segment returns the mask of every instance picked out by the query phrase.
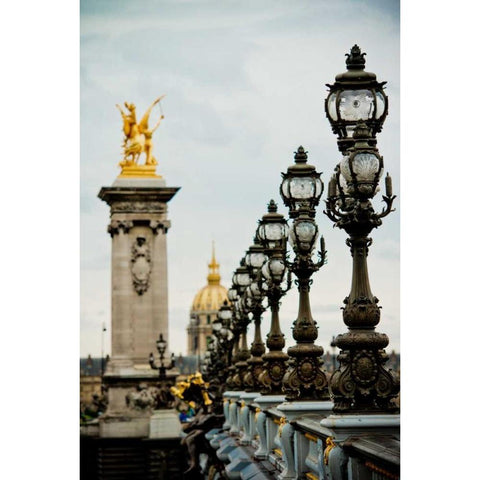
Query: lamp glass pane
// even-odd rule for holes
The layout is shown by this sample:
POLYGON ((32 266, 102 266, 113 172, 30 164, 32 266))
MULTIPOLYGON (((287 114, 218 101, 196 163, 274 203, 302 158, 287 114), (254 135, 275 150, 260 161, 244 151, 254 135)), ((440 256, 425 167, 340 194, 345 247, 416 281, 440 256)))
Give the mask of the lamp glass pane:
POLYGON ((328 113, 332 119, 333 121, 337 121, 338 119, 336 108, 336 103, 337 95, 338 94, 335 93, 331 94, 328 100, 328 113))
POLYGON ((374 99, 371 90, 347 90, 340 93, 340 102, 339 107, 340 117, 342 120, 351 121, 367 120, 372 118, 374 109, 374 99))
MULTIPOLYGON (((339 176, 340 189, 341 188, 343 192, 343 194, 345 194, 347 193, 347 183, 345 178, 343 174, 339 176)), ((340 191, 338 191, 338 184, 337 187, 337 195, 341 194, 340 193, 340 191)))
POLYGON ((290 183, 290 189, 293 199, 310 199, 314 197, 315 193, 315 179, 311 177, 292 177, 290 183))
POLYGON ((231 319, 232 315, 232 313, 230 309, 222 309, 218 311, 218 317, 222 320, 227 320, 231 319))
POLYGON ((282 240, 284 233, 283 225, 279 223, 271 223, 265 225, 265 238, 270 241, 282 240))
POLYGON ((282 181, 281 188, 282 194, 283 194, 285 198, 290 199, 291 197, 290 193, 289 188, 290 179, 287 177, 282 181))
POLYGON ((270 275, 269 264, 271 262, 267 262, 263 265, 262 269, 262 273, 264 277, 268 280, 271 279, 271 273, 270 275))
POLYGON ((340 164, 340 168, 341 174, 345 179, 348 182, 352 180, 352 176, 350 170, 349 160, 349 156, 348 155, 344 156, 340 164))
POLYGON ((315 225, 308 221, 298 221, 294 226, 295 232, 299 242, 304 242, 309 243, 314 239, 316 232, 317 234, 317 229, 315 225))
POLYGON ((352 164, 352 168, 357 177, 358 182, 369 182, 373 181, 380 167, 380 162, 376 155, 369 153, 358 153, 353 159, 352 164))
POLYGON ((269 261, 270 265, 270 271, 273 276, 278 278, 278 277, 282 276, 285 270, 285 265, 283 261, 279 259, 273 259, 269 261))
POLYGON ((248 272, 246 273, 237 273, 236 276, 236 282, 241 286, 248 286, 251 282, 251 280, 248 272))
POLYGON ((258 268, 262 266, 266 259, 266 255, 262 252, 258 252, 260 253, 256 253, 250 254, 249 259, 250 266, 254 268, 258 268))
POLYGON ((378 119, 384 114, 385 110, 385 99, 384 94, 380 92, 376 92, 376 98, 377 106, 375 116, 376 119, 378 119))

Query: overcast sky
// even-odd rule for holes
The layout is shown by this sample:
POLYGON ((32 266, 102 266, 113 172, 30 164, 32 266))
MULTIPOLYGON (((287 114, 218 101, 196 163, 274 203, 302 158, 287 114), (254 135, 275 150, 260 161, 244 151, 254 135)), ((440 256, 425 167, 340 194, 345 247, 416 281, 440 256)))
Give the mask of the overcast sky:
MULTIPOLYGON (((109 207, 96 197, 101 187, 111 185, 119 173, 118 163, 121 158, 122 124, 115 103, 134 102, 141 114, 158 95, 167 94, 161 105, 166 118, 153 137, 158 169, 168 185, 182 188, 168 206, 172 227, 168 234, 169 301, 170 349, 177 353, 186 352, 186 331, 191 303, 196 292, 205 284, 212 243, 214 239, 224 287, 230 287, 232 272, 252 240, 258 219, 266 212, 266 204, 273 197, 282 213, 287 214, 278 193, 281 174, 293 161, 293 151, 301 144, 309 151, 309 160, 327 181, 340 157, 324 111, 325 83, 333 83, 336 74, 345 71, 345 54, 356 42, 366 53, 366 68, 387 84, 390 107, 383 131, 377 144, 393 180, 395 193, 399 194, 399 2, 382 0, 260 1, 144 1, 140 2, 81 0, 81 338, 81 356, 101 354, 101 323, 106 322, 105 352, 110 352, 110 258, 111 240, 105 229, 109 221, 109 207)), ((351 285, 351 259, 344 232, 335 229, 319 207, 316 217, 328 251, 328 264, 314 275, 311 296, 313 315, 319 326, 318 344, 328 348, 332 336, 346 331, 339 308, 351 285)), ((370 249, 369 267, 372 290, 382 305, 382 319, 376 330, 389 334, 391 348, 399 351, 399 242, 400 198, 396 200, 397 211, 385 219, 382 227, 372 232, 374 243, 370 249)), ((292 290, 284 299, 281 310, 281 323, 288 345, 292 344, 291 325, 296 316, 298 294, 292 290)), ((262 326, 265 334, 269 324, 268 314, 262 326)))

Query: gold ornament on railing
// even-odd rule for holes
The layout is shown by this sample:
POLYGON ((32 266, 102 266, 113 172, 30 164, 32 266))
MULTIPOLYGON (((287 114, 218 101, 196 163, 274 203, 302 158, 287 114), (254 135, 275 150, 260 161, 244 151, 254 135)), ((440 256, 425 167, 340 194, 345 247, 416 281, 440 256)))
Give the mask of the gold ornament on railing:
POLYGON ((153 147, 152 138, 153 134, 164 118, 163 112, 153 128, 149 128, 149 118, 152 110, 155 105, 159 104, 165 94, 154 101, 144 114, 140 122, 137 122, 136 111, 136 106, 132 103, 125 102, 124 105, 128 113, 125 113, 118 104, 116 106, 122 115, 123 123, 124 140, 123 145, 123 159, 118 165, 123 169, 118 177, 154 177, 159 178, 160 176, 156 174, 157 159, 152 154, 153 147), (145 153, 145 163, 139 164, 141 154, 145 153))
MULTIPOLYGON (((175 396, 183 400, 185 391, 189 389, 193 385, 199 386, 203 403, 206 407, 212 404, 212 400, 209 398, 208 391, 209 384, 203 380, 201 373, 197 372, 189 376, 186 381, 179 382, 177 387, 171 387, 170 392, 175 396)), ((191 402, 188 403, 191 404, 191 402)))

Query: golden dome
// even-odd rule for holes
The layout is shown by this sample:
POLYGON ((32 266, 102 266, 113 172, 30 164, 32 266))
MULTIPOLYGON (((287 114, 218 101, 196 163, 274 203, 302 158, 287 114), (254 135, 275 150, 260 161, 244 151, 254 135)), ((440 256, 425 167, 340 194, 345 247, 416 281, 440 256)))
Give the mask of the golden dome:
POLYGON ((219 272, 219 265, 216 261, 214 248, 212 248, 212 259, 208 266, 209 268, 207 279, 208 284, 200 290, 199 290, 194 299, 191 310, 192 312, 207 311, 217 311, 223 304, 224 300, 228 300, 227 293, 227 289, 220 284, 221 278, 219 272))

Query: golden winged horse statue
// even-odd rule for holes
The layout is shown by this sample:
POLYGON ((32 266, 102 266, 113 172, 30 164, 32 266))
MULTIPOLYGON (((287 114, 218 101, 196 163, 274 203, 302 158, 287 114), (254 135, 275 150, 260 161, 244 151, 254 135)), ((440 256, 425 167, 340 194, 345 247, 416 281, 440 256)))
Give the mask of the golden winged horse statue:
POLYGON ((147 110, 139 123, 137 123, 136 112, 136 106, 132 103, 125 102, 126 114, 118 104, 116 106, 119 110, 122 116, 123 121, 124 143, 123 142, 124 157, 122 162, 120 162, 120 166, 125 167, 137 165, 141 154, 145 152, 145 166, 154 166, 158 163, 152 153, 153 146, 152 141, 153 134, 160 124, 165 115, 161 114, 160 118, 153 128, 149 128, 149 118, 153 107, 161 101, 166 96, 164 95, 156 99, 147 110))

